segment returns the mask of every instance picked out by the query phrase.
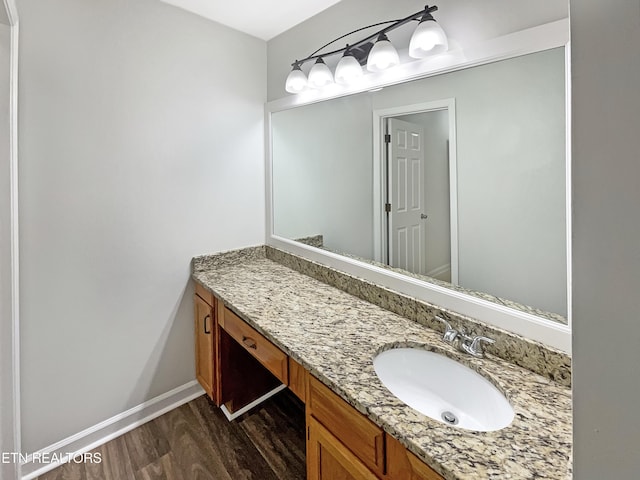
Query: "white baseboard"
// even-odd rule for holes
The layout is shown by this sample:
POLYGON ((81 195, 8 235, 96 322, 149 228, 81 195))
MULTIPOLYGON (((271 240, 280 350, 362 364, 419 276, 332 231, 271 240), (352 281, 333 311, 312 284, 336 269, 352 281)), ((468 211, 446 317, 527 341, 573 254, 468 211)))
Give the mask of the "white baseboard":
MULTIPOLYGON (((67 459, 71 457, 85 453, 151 420, 171 410, 204 394, 202 387, 195 380, 156 397, 84 430, 40 450, 40 459, 44 455, 67 459)), ((33 463, 33 454, 27 457, 27 461, 22 466, 22 480, 30 480, 60 465, 62 461, 54 463, 33 463)))

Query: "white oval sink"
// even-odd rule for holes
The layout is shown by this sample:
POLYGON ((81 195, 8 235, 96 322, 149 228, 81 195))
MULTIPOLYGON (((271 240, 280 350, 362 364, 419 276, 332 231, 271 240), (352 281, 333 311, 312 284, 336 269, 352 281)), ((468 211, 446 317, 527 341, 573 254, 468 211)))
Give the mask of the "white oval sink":
POLYGON ((374 369, 381 381, 395 396, 414 409, 440 422, 462 428, 477 431, 494 431, 510 425, 514 417, 514 410, 500 391, 490 382, 473 370, 447 357, 434 352, 416 348, 397 348, 382 352, 374 358, 374 369))

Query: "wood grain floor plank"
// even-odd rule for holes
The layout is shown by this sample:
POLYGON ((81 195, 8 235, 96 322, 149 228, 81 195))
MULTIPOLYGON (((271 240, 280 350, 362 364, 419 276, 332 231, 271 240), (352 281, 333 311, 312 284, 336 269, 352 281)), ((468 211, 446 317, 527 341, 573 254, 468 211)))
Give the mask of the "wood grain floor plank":
POLYGON ((160 457, 170 453, 170 446, 166 437, 162 433, 159 426, 158 422, 152 421, 143 425, 147 430, 148 437, 152 439, 155 448, 160 457))
POLYGON ((235 480, 280 480, 250 439, 246 435, 237 421, 229 422, 219 409, 207 401, 205 396, 192 402, 189 406, 203 431, 207 433, 208 441, 214 448, 231 476, 235 480))
POLYGON ((181 471, 173 455, 173 453, 169 452, 143 468, 136 473, 136 480, 183 480, 183 477, 180 472, 181 471))
POLYGON ((149 422, 123 435, 123 439, 127 448, 133 470, 138 471, 161 458, 169 452, 170 448, 166 438, 162 435, 157 426, 157 422, 149 422))
POLYGON ((106 448, 106 444, 104 444, 91 451, 96 461, 92 462, 88 462, 84 464, 85 468, 86 480, 104 480, 106 476, 104 469, 104 463, 106 448), (101 461, 97 462, 98 457, 101 461), (99 453, 99 457, 97 456, 99 453))
POLYGON ((169 412, 158 419, 160 428, 167 439, 176 460, 184 476, 196 480, 235 480, 228 473, 224 464, 217 451, 213 449, 204 432, 197 428, 198 421, 193 418, 193 414, 187 404, 169 412))
POLYGON ((86 480, 85 467, 83 463, 68 462, 70 463, 65 464, 65 469, 57 468, 46 473, 38 477, 39 480, 86 480))
POLYGON ((103 466, 104 480, 109 480, 134 479, 134 472, 125 441, 125 436, 120 436, 111 441, 106 443, 102 460, 103 466))
POLYGON ((204 395, 149 422, 95 449, 90 453, 101 453, 102 463, 68 463, 41 476, 36 480, 301 480, 305 479, 304 436, 304 406, 289 391, 284 391, 233 422, 228 422, 220 410, 209 402, 204 395))
POLYGON ((295 480, 305 478, 305 428, 304 405, 294 397, 281 395, 271 399, 269 404, 264 405, 240 419, 239 423, 245 433, 265 459, 278 478, 295 480), (272 433, 278 431, 278 436, 272 433))

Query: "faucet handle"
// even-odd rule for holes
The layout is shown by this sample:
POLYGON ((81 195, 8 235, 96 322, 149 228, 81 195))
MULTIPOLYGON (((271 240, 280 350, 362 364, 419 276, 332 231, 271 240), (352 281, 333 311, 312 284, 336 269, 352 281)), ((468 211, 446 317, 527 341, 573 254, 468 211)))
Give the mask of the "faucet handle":
POLYGON ((469 343, 465 342, 461 344, 461 348, 466 352, 476 357, 482 358, 484 355, 482 348, 482 342, 489 344, 495 343, 495 340, 488 337, 482 336, 477 336, 469 343))
POLYGON ((443 340, 449 343, 453 343, 458 335, 458 333, 445 318, 435 315, 435 319, 443 323, 445 327, 445 331, 443 335, 443 340))

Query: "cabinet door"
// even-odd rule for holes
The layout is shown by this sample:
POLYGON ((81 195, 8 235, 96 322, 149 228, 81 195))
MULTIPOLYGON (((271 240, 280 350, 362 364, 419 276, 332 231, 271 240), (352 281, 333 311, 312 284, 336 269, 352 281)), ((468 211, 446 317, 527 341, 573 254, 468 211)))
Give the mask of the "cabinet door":
POLYGON ((215 309, 197 295, 194 295, 195 313, 195 347, 196 377, 198 381, 204 389, 208 396, 215 402, 216 400, 214 392, 215 378, 214 376, 215 372, 214 364, 215 360, 215 317, 214 315, 215 309))
POLYGON ((404 447, 398 440, 386 434, 387 462, 387 475, 385 478, 389 480, 444 480, 441 476, 404 447))
POLYGON ((324 426, 366 466, 380 477, 384 475, 385 460, 384 445, 384 433, 381 429, 314 377, 309 375, 307 396, 307 413, 324 426))
POLYGON ((307 456, 307 480, 377 480, 376 476, 348 449, 313 417, 308 417, 307 456))

